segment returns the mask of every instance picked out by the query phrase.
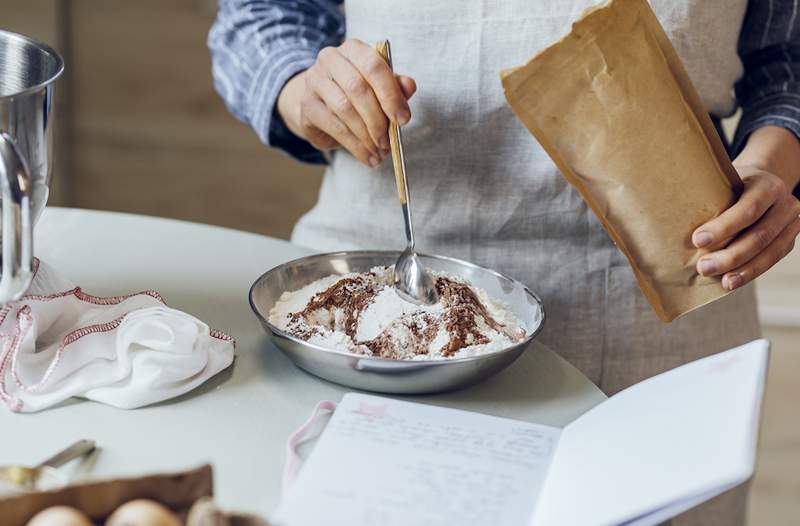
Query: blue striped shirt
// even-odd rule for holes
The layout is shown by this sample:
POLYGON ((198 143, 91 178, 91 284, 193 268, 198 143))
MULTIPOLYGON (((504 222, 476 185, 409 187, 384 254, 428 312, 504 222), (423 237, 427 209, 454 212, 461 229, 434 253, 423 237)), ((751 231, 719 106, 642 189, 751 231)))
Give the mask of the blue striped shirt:
MULTIPOLYGON (((252 127, 264 143, 283 150, 301 161, 325 164, 325 157, 307 142, 294 135, 284 124, 275 110, 278 93, 292 76, 310 67, 322 47, 339 45, 345 36, 345 19, 341 6, 342 0, 220 0, 219 12, 208 38, 215 86, 232 113, 252 127)), ((797 0, 750 0, 740 33, 738 50, 744 66, 744 74, 735 86, 736 98, 743 112, 731 150, 734 154, 741 150, 748 135, 758 128, 769 125, 781 126, 800 136, 800 15, 797 0)))

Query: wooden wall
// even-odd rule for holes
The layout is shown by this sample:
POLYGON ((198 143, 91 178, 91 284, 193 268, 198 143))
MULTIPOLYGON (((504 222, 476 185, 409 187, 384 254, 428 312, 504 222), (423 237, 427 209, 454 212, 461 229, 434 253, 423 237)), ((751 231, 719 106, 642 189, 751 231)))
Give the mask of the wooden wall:
POLYGON ((29 34, 54 44, 65 56, 68 72, 58 86, 60 99, 57 169, 57 186, 52 204, 141 213, 218 224, 287 238, 296 219, 315 202, 320 178, 320 168, 303 165, 262 145, 252 131, 229 114, 212 86, 206 38, 216 10, 215 2, 207 0, 0 0, 0 27, 29 34))

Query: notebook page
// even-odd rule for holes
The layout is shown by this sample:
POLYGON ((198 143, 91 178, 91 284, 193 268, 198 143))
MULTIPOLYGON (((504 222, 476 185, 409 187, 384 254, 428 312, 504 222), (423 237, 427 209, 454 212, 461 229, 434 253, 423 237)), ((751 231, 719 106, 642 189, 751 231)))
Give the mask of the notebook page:
POLYGON ((366 526, 370 525, 485 526, 520 526, 528 523, 561 430, 556 428, 456 410, 352 393, 345 395, 302 469, 296 481, 272 518, 277 525, 294 526, 366 526))
POLYGON ((746 345, 696 361, 642 382, 616 395, 583 415, 564 429, 532 525, 585 524, 618 524, 637 519, 638 524, 646 524, 648 514, 671 507, 678 511, 682 502, 713 494, 748 479, 753 472, 760 410, 766 372, 769 343, 765 340, 757 340, 746 345))

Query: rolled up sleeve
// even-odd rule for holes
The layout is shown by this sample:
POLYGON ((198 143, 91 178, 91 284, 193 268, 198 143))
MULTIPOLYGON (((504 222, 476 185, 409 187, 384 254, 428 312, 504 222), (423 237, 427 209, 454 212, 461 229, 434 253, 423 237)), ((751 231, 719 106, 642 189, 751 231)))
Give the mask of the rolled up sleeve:
POLYGON ((237 118, 251 126, 263 143, 281 149, 301 161, 312 163, 325 163, 325 157, 309 143, 291 132, 277 113, 276 104, 280 91, 289 79, 313 64, 319 51, 324 47, 339 44, 344 37, 345 23, 339 0, 220 0, 219 11, 207 38, 212 60, 212 73, 215 87, 229 109, 237 118))
POLYGON ((742 109, 742 116, 733 143, 732 153, 736 155, 743 149, 750 134, 757 129, 766 126, 779 126, 791 131, 800 139, 800 13, 799 0, 750 0, 739 39, 739 52, 744 68, 744 74, 735 87, 737 99, 742 109))

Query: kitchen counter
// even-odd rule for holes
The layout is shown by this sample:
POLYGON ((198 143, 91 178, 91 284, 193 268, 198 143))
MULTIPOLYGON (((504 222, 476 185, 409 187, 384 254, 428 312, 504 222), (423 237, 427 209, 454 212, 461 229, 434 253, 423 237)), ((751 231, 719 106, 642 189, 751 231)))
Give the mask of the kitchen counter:
MULTIPOLYGON (((96 440, 101 450, 93 459, 91 476, 100 477, 174 471, 209 462, 214 465, 216 501, 222 508, 268 515, 278 503, 286 437, 306 420, 315 404, 322 399, 337 400, 350 389, 321 380, 298 369, 273 346, 249 308, 248 287, 260 274, 281 263, 313 252, 307 249, 281 240, 219 227, 134 215, 48 207, 35 230, 35 253, 92 295, 115 295, 148 289, 158 290, 170 306, 190 313, 237 339, 235 365, 187 395, 142 409, 122 410, 79 399, 36 414, 15 414, 0 406, 0 464, 19 463, 32 465, 80 437, 96 440)), ((606 398, 587 378, 547 348, 535 342, 511 367, 480 385, 452 393, 404 398, 418 401, 559 426, 564 425, 606 398)))

